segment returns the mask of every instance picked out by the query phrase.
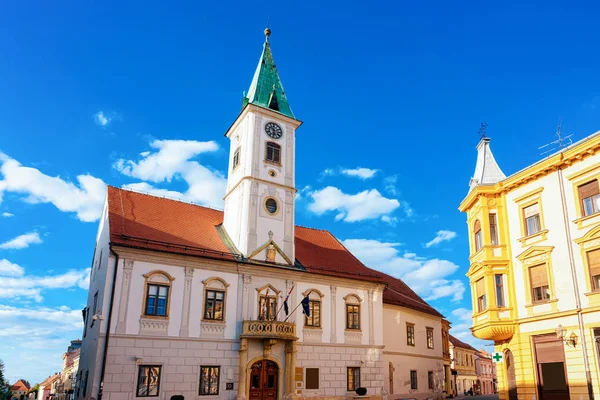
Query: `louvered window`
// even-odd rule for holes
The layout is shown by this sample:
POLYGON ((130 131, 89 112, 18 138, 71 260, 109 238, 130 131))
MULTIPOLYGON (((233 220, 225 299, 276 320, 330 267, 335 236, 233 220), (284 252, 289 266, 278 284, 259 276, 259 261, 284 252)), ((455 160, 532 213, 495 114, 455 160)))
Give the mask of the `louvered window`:
POLYGON ((543 265, 534 266, 529 268, 531 286, 532 294, 532 302, 538 302, 550 299, 550 293, 548 281, 547 267, 544 263, 543 265))
POLYGON ((598 180, 594 180, 578 187, 578 192, 580 200, 582 204, 582 211, 584 216, 592 215, 600 211, 600 192, 599 187, 598 180))
POLYGON ((592 291, 600 291, 600 249, 587 252, 589 270, 592 284, 592 291))

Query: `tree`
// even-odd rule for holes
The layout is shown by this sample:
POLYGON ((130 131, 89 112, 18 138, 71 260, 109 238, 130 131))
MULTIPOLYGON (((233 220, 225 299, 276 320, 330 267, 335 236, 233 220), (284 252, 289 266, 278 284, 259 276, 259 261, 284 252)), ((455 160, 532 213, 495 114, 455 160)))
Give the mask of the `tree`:
POLYGON ((5 366, 2 360, 0 358, 0 400, 5 400, 10 398, 10 392, 9 388, 8 383, 5 378, 5 366))

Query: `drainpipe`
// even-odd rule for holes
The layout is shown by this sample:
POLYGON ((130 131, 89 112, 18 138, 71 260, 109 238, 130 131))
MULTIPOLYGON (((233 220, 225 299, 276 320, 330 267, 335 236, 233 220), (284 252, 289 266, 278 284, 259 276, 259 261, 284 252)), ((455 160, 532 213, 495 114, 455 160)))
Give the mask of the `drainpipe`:
POLYGON ((587 348, 587 344, 585 338, 585 331, 581 307, 580 294, 574 260, 574 253, 571 236, 570 219, 568 215, 568 209, 566 203, 562 169, 558 167, 558 175, 562 204, 566 238, 569 251, 568 252, 573 284, 579 328, 581 340, 584 364, 586 373, 587 384, 589 399, 594 400, 594 396, 587 348))
POLYGON ((119 254, 115 252, 110 244, 109 245, 110 253, 115 256, 115 260, 114 267, 112 284, 110 301, 109 312, 107 320, 107 327, 105 336, 105 340, 103 352, 103 356, 101 366, 100 380, 97 399, 100 400, 102 399, 103 384, 105 372, 105 367, 107 356, 108 344, 110 333, 111 321, 114 299, 116 282, 118 262, 119 262, 119 254))

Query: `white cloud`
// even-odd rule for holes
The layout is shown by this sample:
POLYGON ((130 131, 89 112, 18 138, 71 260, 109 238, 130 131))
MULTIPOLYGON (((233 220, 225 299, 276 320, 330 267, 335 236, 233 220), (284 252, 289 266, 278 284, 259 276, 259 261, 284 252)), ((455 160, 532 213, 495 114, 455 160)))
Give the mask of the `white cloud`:
POLYGON ((462 341, 467 343, 477 349, 483 348, 494 344, 490 341, 484 341, 473 336, 470 330, 472 323, 472 311, 465 308, 457 308, 451 312, 451 316, 449 319, 452 324, 450 333, 455 337, 462 341))
POLYGON ((437 232, 436 237, 427 243, 426 242, 425 247, 429 248, 442 242, 451 240, 457 236, 456 232, 451 231, 447 230, 441 230, 437 232))
POLYGON ((341 173, 352 177, 357 177, 364 180, 372 178, 378 171, 377 169, 372 169, 360 167, 353 169, 343 169, 342 168, 341 173))
POLYGON ((60 307, 37 307, 27 306, 17 307, 6 305, 0 305, 0 341, 5 352, 2 358, 5 363, 8 376, 12 381, 23 376, 33 383, 43 381, 52 371, 60 371, 62 367, 62 355, 66 350, 70 340, 81 338, 83 325, 81 311, 64 306, 60 307))
POLYGON ((12 263, 6 259, 2 259, 1 261, 0 259, 0 276, 17 276, 15 277, 22 276, 24 273, 24 269, 20 266, 16 264, 12 263))
POLYGON ((115 116, 112 114, 108 114, 103 111, 99 111, 95 114, 94 115, 94 119, 97 124, 101 126, 106 126, 111 123, 115 116))
POLYGON ((0 293, 0 298, 13 299, 32 299, 38 302, 43 301, 42 292, 46 290, 77 288, 88 289, 89 285, 89 277, 90 269, 76 270, 70 270, 62 274, 46 276, 24 275, 23 268, 5 259, 0 261, 0 293))
POLYGON ((463 281, 456 279, 449 277, 458 270, 458 266, 450 261, 437 259, 428 259, 406 252, 402 256, 397 248, 401 244, 390 242, 383 242, 367 239, 347 239, 342 242, 355 256, 368 266, 375 269, 401 279, 427 301, 445 298, 449 298, 454 302, 462 300, 465 289, 463 281))
POLYGON ((14 215, 14 214, 7 212, 3 212, 2 215, 2 217, 13 217, 14 215))
POLYGON ((388 176, 384 178, 383 182, 384 182, 386 192, 387 192, 391 195, 395 195, 397 194, 397 190, 396 186, 398 177, 396 176, 398 175, 391 175, 393 176, 388 176))
POLYGON ((200 154, 218 150, 218 145, 213 141, 205 142, 178 140, 155 140, 149 145, 158 151, 141 153, 142 160, 138 161, 119 159, 113 167, 125 175, 156 183, 169 182, 175 179, 183 179, 188 185, 187 191, 183 193, 171 190, 163 189, 144 182, 125 185, 126 188, 211 206, 216 207, 222 207, 222 199, 225 193, 226 179, 219 171, 212 170, 196 161, 189 161, 200 154))
POLYGON ((0 249, 21 249, 29 247, 30 244, 38 244, 42 243, 42 240, 37 232, 31 232, 26 234, 20 235, 10 240, 0 244, 0 249))
POLYGON ((313 201, 309 206, 309 210, 317 214, 322 214, 329 211, 337 211, 336 220, 342 219, 346 222, 354 222, 364 220, 381 218, 391 213, 401 205, 396 199, 389 199, 381 195, 379 191, 375 189, 368 190, 352 195, 344 193, 336 187, 328 186, 326 188, 312 192, 310 195, 313 201))
POLYGON ((31 203, 51 203, 61 211, 66 212, 75 212, 79 220, 86 222, 91 222, 99 219, 102 209, 106 191, 106 186, 103 181, 88 174, 77 176, 78 185, 56 176, 49 176, 37 169, 23 166, 17 161, 0 152, 0 172, 3 176, 3 180, 0 180, 0 203, 4 192, 12 192, 26 195, 24 201, 31 203))

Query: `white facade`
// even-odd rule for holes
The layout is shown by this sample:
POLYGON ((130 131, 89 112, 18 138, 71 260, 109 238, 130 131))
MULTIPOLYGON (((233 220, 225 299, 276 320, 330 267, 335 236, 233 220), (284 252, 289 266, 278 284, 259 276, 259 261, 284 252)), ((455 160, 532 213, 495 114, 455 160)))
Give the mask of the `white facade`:
POLYGON ((442 353, 442 333, 441 318, 395 305, 384 304, 383 311, 383 328, 385 348, 383 354, 383 358, 385 369, 385 389, 388 394, 388 399, 413 398, 423 399, 442 396, 445 377, 442 353), (408 339, 408 326, 412 326, 414 334, 414 341, 408 339), (432 332, 433 342, 428 341, 428 329, 432 332), (411 370, 416 376, 416 383, 414 377, 411 382, 411 370))

